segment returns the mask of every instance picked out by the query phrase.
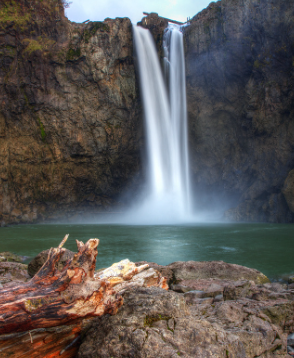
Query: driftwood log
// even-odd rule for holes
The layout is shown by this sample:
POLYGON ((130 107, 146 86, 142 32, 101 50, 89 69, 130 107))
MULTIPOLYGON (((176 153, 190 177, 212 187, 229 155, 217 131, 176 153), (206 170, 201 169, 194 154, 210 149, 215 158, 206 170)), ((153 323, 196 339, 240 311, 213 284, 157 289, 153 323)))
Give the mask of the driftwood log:
POLYGON ((0 290, 0 357, 7 357, 72 357, 73 347, 78 338, 83 325, 87 321, 85 319, 106 314, 115 314, 123 302, 122 294, 126 289, 136 286, 155 286, 168 289, 167 280, 157 272, 146 265, 137 267, 134 263, 124 260, 106 269, 95 274, 98 239, 91 239, 85 244, 77 240, 78 253, 70 260, 65 265, 61 271, 56 270, 56 266, 64 251, 63 246, 68 236, 67 234, 58 248, 51 248, 47 260, 37 274, 29 282, 0 290), (23 342, 23 350, 20 349, 20 342, 23 342), (58 333, 57 326, 61 326, 58 333))

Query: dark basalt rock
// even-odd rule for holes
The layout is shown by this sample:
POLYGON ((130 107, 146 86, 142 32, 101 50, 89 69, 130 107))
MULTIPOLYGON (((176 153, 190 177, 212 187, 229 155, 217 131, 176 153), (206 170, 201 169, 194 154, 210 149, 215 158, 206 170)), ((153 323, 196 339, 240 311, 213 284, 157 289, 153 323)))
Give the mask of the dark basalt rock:
POLYGON ((223 0, 211 4, 204 10, 193 18, 185 31, 185 42, 190 149, 193 182, 199 210, 211 210, 218 207, 220 212, 225 211, 225 219, 239 221, 293 222, 293 174, 285 181, 289 173, 294 167, 294 117, 293 102, 294 68, 293 64, 294 44, 294 12, 292 3, 283 1, 237 0, 223 0))
POLYGON ((284 185, 282 192, 283 192, 284 196, 289 207, 292 212, 294 212, 294 170, 291 170, 286 179, 284 185))

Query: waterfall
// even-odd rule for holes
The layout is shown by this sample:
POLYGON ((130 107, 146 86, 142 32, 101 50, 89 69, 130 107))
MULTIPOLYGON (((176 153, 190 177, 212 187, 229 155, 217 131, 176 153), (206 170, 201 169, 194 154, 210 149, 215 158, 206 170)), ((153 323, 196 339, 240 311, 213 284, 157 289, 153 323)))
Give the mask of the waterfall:
POLYGON ((183 35, 178 26, 169 25, 164 34, 164 71, 166 84, 161 69, 154 41, 149 31, 140 27, 133 26, 134 38, 139 70, 141 91, 144 109, 147 147, 147 170, 146 189, 144 196, 133 211, 132 217, 134 221, 146 223, 171 223, 187 221, 190 215, 191 209, 190 199, 191 195, 189 175, 189 165, 187 135, 187 121, 185 71, 183 43, 183 35))
POLYGON ((164 48, 164 71, 167 83, 169 83, 169 87, 170 119, 173 137, 173 149, 171 153, 173 164, 172 168, 173 188, 176 192, 178 196, 178 201, 181 206, 182 213, 187 217, 190 213, 191 204, 190 203, 191 195, 189 173, 188 139, 187 120, 186 91, 185 68, 185 64, 183 40, 183 35, 178 25, 170 24, 165 31, 163 44, 164 48))

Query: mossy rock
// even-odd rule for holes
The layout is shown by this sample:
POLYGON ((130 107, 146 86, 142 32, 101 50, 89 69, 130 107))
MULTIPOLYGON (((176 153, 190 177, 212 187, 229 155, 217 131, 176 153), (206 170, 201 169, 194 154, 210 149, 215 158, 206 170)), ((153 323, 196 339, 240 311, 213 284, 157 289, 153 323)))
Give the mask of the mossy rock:
POLYGON ((0 255, 0 262, 19 262, 19 263, 23 262, 23 258, 13 253, 9 252, 1 252, 0 255))
POLYGON ((81 52, 80 48, 75 49, 71 48, 70 48, 67 53, 66 55, 66 59, 67 61, 71 61, 76 59, 80 57, 81 56, 81 52))
POLYGON ((89 25, 84 31, 82 35, 82 39, 87 43, 88 43, 90 38, 95 35, 98 30, 104 32, 109 32, 110 29, 108 25, 103 22, 90 22, 89 25))

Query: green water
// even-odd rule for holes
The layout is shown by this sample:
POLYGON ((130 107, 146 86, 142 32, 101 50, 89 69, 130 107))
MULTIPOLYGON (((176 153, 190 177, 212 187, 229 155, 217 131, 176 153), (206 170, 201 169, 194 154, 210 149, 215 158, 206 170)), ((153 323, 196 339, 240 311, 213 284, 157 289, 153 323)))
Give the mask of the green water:
POLYGON ((294 225, 272 224, 204 224, 177 226, 133 226, 104 224, 106 225, 26 225, 0 228, 0 251, 11 251, 17 254, 26 256, 33 257, 41 251, 58 245, 66 233, 70 235, 65 247, 76 252, 75 239, 86 241, 90 238, 100 238, 100 243, 98 248, 97 267, 106 267, 122 259, 128 258, 132 261, 150 261, 165 265, 175 261, 193 260, 197 261, 220 260, 258 269, 272 279, 282 278, 294 273, 294 243, 293 239, 294 225))

